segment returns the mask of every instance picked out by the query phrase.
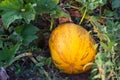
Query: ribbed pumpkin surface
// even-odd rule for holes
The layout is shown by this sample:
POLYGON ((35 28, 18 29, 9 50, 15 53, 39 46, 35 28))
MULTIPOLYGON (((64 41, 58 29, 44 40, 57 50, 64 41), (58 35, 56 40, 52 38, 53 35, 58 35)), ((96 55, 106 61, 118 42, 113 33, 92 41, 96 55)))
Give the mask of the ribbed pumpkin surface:
POLYGON ((86 69, 83 69, 84 66, 89 63, 94 61, 95 56, 96 52, 96 49, 94 48, 95 42, 86 29, 82 28, 82 27, 77 25, 73 23, 64 23, 66 24, 62 24, 55 28, 51 34, 49 41, 49 46, 51 53, 52 59, 56 67, 66 73, 71 74, 81 73, 86 71, 90 69, 91 67, 90 65, 84 68, 86 69))

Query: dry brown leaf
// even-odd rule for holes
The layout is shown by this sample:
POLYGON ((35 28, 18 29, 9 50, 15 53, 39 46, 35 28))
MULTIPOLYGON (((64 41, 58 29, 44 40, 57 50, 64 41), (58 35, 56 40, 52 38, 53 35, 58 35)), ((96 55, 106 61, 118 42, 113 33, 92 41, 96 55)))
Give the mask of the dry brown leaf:
POLYGON ((71 16, 76 17, 81 17, 81 15, 80 11, 79 11, 75 9, 70 9, 69 12, 71 16))
POLYGON ((65 23, 68 22, 72 22, 71 18, 61 17, 57 18, 59 19, 59 24, 65 23))

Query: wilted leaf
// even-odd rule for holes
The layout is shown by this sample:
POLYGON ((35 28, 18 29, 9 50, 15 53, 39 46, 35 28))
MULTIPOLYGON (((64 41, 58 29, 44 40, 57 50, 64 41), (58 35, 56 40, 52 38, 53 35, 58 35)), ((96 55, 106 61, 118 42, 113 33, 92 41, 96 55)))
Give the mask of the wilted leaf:
POLYGON ((61 17, 59 17, 59 24, 60 24, 68 22, 72 22, 71 18, 61 17))
POLYGON ((81 17, 82 15, 80 12, 80 11, 74 9, 70 9, 69 12, 71 16, 77 17, 81 17))

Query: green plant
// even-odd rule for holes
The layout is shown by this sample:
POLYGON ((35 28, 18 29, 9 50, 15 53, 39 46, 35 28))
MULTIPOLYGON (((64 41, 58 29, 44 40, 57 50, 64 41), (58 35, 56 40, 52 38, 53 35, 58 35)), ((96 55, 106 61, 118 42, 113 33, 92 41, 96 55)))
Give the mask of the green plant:
MULTIPOLYGON (((57 5, 59 2, 59 0, 38 0, 32 1, 26 0, 28 1, 20 0, 15 1, 13 0, 4 0, 6 1, 2 1, 0 4, 0 11, 2 11, 2 15, 1 13, 3 23, 5 28, 7 29, 11 23, 15 22, 17 19, 21 19, 19 20, 23 19, 27 24, 29 24, 31 20, 35 20, 35 16, 37 15, 41 15, 45 14, 50 13, 51 18, 54 19, 52 18, 57 18, 61 16, 65 16, 63 17, 69 16, 57 5)), ((53 26, 52 24, 51 28, 53 26)))
POLYGON ((15 56, 14 56, 17 51, 19 48, 20 44, 16 44, 15 46, 10 46, 12 47, 7 48, 7 46, 2 47, 2 51, 0 51, 0 56, 1 54, 0 59, 0 67, 4 66, 8 66, 12 60, 13 60, 15 56))
POLYGON ((119 48, 120 37, 118 36, 120 29, 120 23, 116 22, 114 22, 109 20, 108 19, 107 24, 106 26, 102 26, 103 28, 101 30, 103 38, 103 40, 101 40, 99 50, 99 52, 96 57, 95 65, 92 71, 92 75, 93 74, 99 73, 90 79, 95 80, 99 78, 103 80, 110 80, 110 79, 114 80, 118 80, 120 79, 119 75, 120 71, 120 67, 118 66, 120 66, 119 61, 120 61, 119 50, 120 46, 119 48))
MULTIPOLYGON (((10 66, 17 60, 18 60, 18 63, 20 58, 27 56, 34 62, 35 61, 34 57, 30 57, 30 56, 33 56, 33 54, 29 53, 37 49, 38 52, 38 48, 34 46, 32 47, 28 47, 33 44, 31 44, 31 43, 38 38, 37 33, 40 30, 35 26, 33 26, 33 24, 31 22, 37 19, 38 16, 43 16, 41 15, 47 14, 49 15, 51 19, 50 22, 50 29, 51 31, 53 26, 54 20, 54 19, 59 17, 61 16, 68 17, 68 15, 58 6, 59 0, 16 0, 18 1, 10 0, 0 0, 0 16, 2 20, 3 24, 2 26, 0 22, 0 55, 0 67, 3 67, 7 68, 10 66)), ((23 72, 22 67, 18 66, 20 69, 21 67, 20 72, 23 72)), ((40 62, 42 63, 43 62, 44 64, 44 61, 40 62)), ((41 37, 40 35, 39 37, 41 37)), ((50 65, 49 63, 48 65, 50 65)))
MULTIPOLYGON (((1 30, 1 33, 3 36, 1 36, 0 45, 2 49, 2 44, 6 44, 7 43, 2 40, 5 38, 3 38, 4 34, 2 34, 6 31, 7 31, 7 35, 5 32, 5 36, 9 38, 8 43, 9 41, 11 45, 13 45, 19 42, 20 43, 23 45, 27 46, 28 45, 34 40, 37 39, 36 33, 38 32, 38 28, 37 28, 30 23, 31 21, 35 20, 35 16, 40 15, 46 14, 50 13, 51 19, 52 17, 51 25, 50 29, 52 29, 53 23, 53 18, 56 18, 60 16, 66 16, 67 14, 63 12, 61 8, 57 5, 59 2, 59 0, 33 0, 35 1, 27 0, 16 0, 18 1, 10 0, 3 0, 2 2, 1 0, 0 7, 0 11, 2 12, 1 14, 3 25, 3 30, 1 30), (9 40, 11 40, 15 43, 14 44, 11 42, 9 40), (12 24, 16 24, 15 26, 12 24), (45 4, 47 5, 44 5, 45 4)), ((4 50, 4 45, 3 48, 4 50)))
POLYGON ((107 3, 111 4, 114 11, 108 10, 107 9, 103 11, 102 6, 106 4, 106 2, 106 0, 99 0, 101 1, 93 0, 86 0, 88 1, 82 0, 75 0, 82 4, 82 5, 81 9, 80 7, 73 6, 70 4, 68 4, 68 6, 78 10, 82 13, 82 17, 79 24, 81 24, 82 23, 84 18, 90 22, 94 29, 94 33, 95 31, 97 34, 97 38, 98 36, 100 40, 99 44, 100 44, 98 52, 96 56, 95 65, 94 63, 93 69, 91 73, 91 77, 90 80, 95 80, 99 79, 104 80, 118 80, 120 79, 119 75, 120 71, 120 64, 118 63, 120 60, 119 52, 120 46, 120 39, 119 35, 120 27, 119 19, 120 21, 119 12, 118 8, 120 7, 119 3, 120 1, 116 0, 113 0, 107 1, 107 3), (99 14, 101 15, 97 15, 97 16, 93 14, 94 12, 92 11, 98 7, 100 7, 99 14), (101 20, 106 20, 105 23, 106 24, 101 24, 101 20), (106 15, 104 15, 100 14, 102 13, 106 15), (92 17, 91 15, 92 12, 92 17))
MULTIPOLYGON (((80 7, 78 8, 74 7, 72 7, 77 9, 81 11, 79 12, 82 12, 82 17, 79 23, 80 25, 82 23, 84 18, 91 13, 91 10, 92 12, 95 8, 103 6, 105 3, 106 5, 106 0, 98 0, 100 1, 96 0, 75 0, 81 3, 82 5, 81 9, 80 7)), ((101 12, 100 10, 100 14, 101 16, 101 12)))

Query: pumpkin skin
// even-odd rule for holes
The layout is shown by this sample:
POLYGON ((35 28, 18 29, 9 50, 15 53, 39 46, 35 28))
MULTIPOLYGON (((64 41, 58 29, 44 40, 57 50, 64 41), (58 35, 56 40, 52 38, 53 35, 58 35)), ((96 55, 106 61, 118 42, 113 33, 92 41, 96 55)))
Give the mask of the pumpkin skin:
POLYGON ((87 30, 80 26, 73 23, 63 23, 65 24, 57 25, 59 26, 55 28, 52 32, 49 39, 49 46, 53 62, 58 69, 59 69, 65 73, 71 74, 75 74, 85 72, 89 70, 90 70, 90 69, 92 65, 84 66, 87 64, 91 62, 94 62, 94 60, 96 53, 96 49, 94 48, 95 42, 94 40, 88 32, 87 30), (85 69, 83 68, 85 67, 85 69))

